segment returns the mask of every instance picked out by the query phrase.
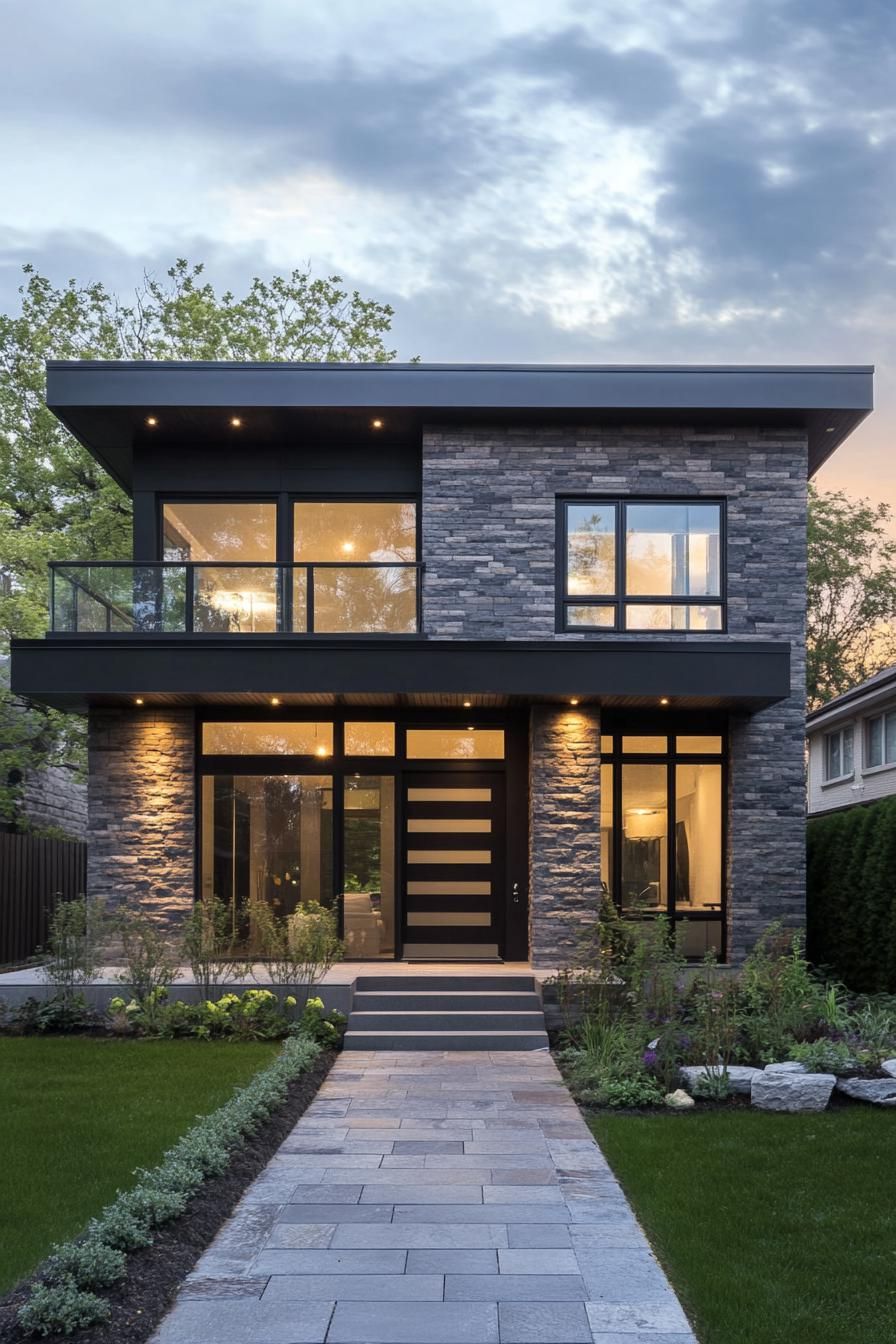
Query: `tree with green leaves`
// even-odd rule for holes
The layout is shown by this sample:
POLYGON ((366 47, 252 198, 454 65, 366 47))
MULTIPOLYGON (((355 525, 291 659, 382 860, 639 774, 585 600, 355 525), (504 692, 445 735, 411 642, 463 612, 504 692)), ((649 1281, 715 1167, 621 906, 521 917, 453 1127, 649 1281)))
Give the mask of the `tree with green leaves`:
POLYGON ((888 505, 853 499, 842 492, 820 492, 811 487, 808 532, 808 573, 807 692, 810 709, 831 699, 896 661, 896 543, 891 532, 891 511, 888 505))
MULTIPOLYGON (((82 285, 73 280, 59 288, 27 265, 18 314, 0 316, 0 654, 13 636, 40 637, 47 627, 49 560, 122 559, 131 554, 131 505, 126 495, 45 406, 45 361, 60 359, 230 360, 241 361, 391 361, 396 353, 385 346, 394 310, 344 287, 340 276, 316 277, 307 269, 251 281, 244 295, 220 294, 203 277, 203 267, 179 258, 162 280, 146 276, 128 303, 96 283, 82 285)), ((11 771, 26 773, 52 761, 81 758, 83 726, 79 719, 37 706, 12 713, 7 689, 0 689, 0 820, 14 817, 19 787, 7 783, 11 771)))

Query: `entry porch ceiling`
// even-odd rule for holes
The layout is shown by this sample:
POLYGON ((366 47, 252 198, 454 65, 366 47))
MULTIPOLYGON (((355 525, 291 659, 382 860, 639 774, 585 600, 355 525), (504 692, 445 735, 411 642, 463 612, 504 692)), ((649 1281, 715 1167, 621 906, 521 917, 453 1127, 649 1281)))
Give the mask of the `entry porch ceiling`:
POLYGON ((649 366, 434 364, 344 364, 52 361, 47 366, 47 405, 126 490, 130 490, 134 444, 166 439, 195 446, 215 445, 232 438, 231 419, 239 419, 241 441, 327 443, 341 438, 368 441, 375 453, 386 440, 413 441, 427 423, 679 423, 707 433, 738 425, 804 432, 808 436, 810 469, 813 474, 873 408, 873 368, 869 366, 649 366), (382 420, 382 429, 371 436, 371 419, 382 420))
POLYGON ((568 703, 570 699, 622 708, 655 707, 665 698, 673 708, 759 710, 790 695, 790 650, 787 644, 749 640, 652 639, 648 640, 443 641, 411 639, 305 639, 280 636, 178 637, 115 635, 78 635, 14 641, 11 662, 12 688, 17 693, 58 708, 82 711, 90 704, 132 704, 138 696, 148 705, 267 705, 277 696, 283 709, 307 705, 436 708, 499 708, 538 703, 568 703))

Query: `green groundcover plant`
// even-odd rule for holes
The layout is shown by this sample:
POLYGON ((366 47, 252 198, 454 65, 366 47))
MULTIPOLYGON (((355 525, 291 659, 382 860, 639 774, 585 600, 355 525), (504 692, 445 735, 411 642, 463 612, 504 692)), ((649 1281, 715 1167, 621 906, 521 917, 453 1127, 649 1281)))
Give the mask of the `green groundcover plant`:
POLYGON ((150 1170, 138 1170, 136 1183, 93 1218, 79 1239, 54 1247, 17 1318, 24 1331, 35 1336, 66 1334, 108 1321, 112 1310, 105 1294, 124 1278, 128 1253, 151 1244, 157 1228, 179 1216, 205 1180, 225 1172, 233 1154, 284 1100, 290 1083, 310 1068, 322 1051, 313 1034, 298 1033, 285 1041, 277 1059, 215 1112, 200 1119, 165 1155, 161 1163, 150 1170))
POLYGON ((688 968, 668 922, 661 918, 645 924, 623 922, 610 901, 604 903, 577 967, 554 980, 564 1023, 558 1055, 574 1094, 585 1104, 618 1108, 658 1107, 679 1084, 682 1065, 703 1066, 694 1094, 711 1101, 724 1101, 730 1093, 728 1068, 734 1064, 764 1065, 787 1060, 802 1062, 809 1071, 875 1076, 883 1060, 896 1056, 896 998, 856 996, 818 974, 806 958, 803 934, 785 931, 777 922, 765 931, 739 972, 720 967, 711 953, 698 968, 688 968))

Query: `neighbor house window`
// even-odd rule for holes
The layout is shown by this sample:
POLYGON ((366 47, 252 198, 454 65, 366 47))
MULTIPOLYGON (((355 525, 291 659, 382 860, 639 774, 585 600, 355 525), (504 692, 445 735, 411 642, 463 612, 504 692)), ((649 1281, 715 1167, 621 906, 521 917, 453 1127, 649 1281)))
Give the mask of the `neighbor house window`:
POLYGON ((851 777, 854 769, 853 756, 853 728, 851 725, 827 734, 824 739, 824 780, 828 782, 851 777))
POLYGON ((896 763, 896 711, 876 716, 865 721, 865 746, 864 765, 868 769, 896 763))
POLYGON ((623 733, 605 736, 601 749, 601 795, 600 804, 601 882, 624 918, 634 920, 666 917, 675 929, 686 957, 700 959, 711 949, 722 955, 724 948, 724 746, 722 734, 623 733))
POLYGON ((418 589, 416 505, 413 501, 332 500, 295 502, 293 506, 293 544, 292 629, 322 633, 415 633, 418 628, 418 589))
POLYGON ((559 528, 563 568, 559 597, 561 628, 569 630, 647 630, 720 631, 725 623, 722 564, 723 506, 718 502, 698 500, 677 501, 593 500, 563 500, 559 528))
POLYGON ((188 576, 186 598, 191 607, 190 630, 205 633, 266 633, 279 629, 279 590, 276 563, 277 506, 274 502, 235 500, 164 502, 162 513, 162 555, 168 565, 185 563, 188 576))

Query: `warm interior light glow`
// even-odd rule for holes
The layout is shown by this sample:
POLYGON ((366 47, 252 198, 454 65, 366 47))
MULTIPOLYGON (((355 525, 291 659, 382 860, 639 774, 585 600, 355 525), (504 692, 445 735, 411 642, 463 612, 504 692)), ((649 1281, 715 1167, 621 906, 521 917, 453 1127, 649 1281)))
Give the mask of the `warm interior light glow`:
POLYGON ((578 698, 571 698, 569 702, 571 706, 576 706, 580 703, 578 698))
POLYGON ((376 418, 371 421, 371 427, 374 429, 380 429, 383 427, 383 423, 382 419, 376 418))
POLYGON ((325 745, 321 744, 316 749, 315 754, 319 757, 325 757, 328 755, 328 751, 325 745))
POLYGON ((354 543, 350 541, 342 542, 341 548, 342 552, 346 554, 350 554, 354 552, 354 543))
POLYGON ((241 419, 238 417, 231 417, 230 423, 232 427, 237 428, 241 427, 242 423, 241 419))
POLYGON ((145 424, 150 427, 155 427, 157 424, 157 418, 153 416, 147 416, 145 424))

